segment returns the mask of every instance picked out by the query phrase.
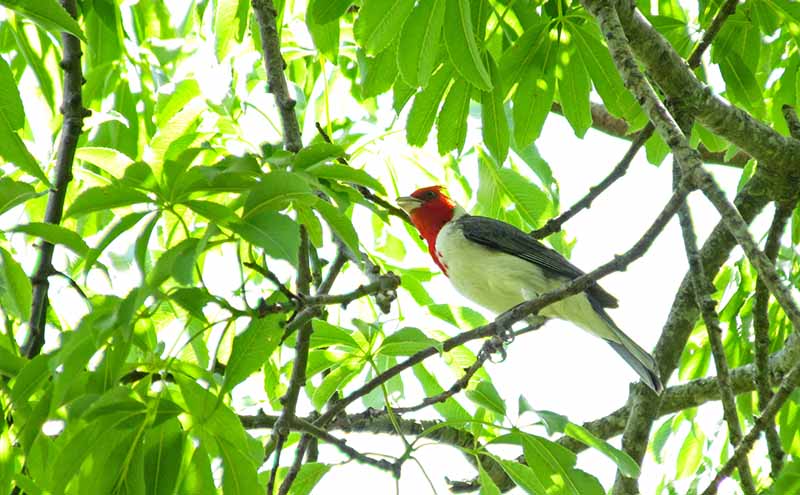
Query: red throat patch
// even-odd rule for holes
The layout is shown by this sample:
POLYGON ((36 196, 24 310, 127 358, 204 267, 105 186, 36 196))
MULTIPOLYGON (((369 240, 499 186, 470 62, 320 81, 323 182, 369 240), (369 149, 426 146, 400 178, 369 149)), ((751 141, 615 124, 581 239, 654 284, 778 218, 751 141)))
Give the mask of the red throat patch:
POLYGON ((410 213, 411 220, 427 243, 429 252, 434 261, 447 276, 447 269, 445 264, 441 262, 436 251, 436 240, 440 231, 453 217, 455 204, 443 190, 442 186, 432 186, 416 190, 411 196, 424 201, 421 205, 410 213))

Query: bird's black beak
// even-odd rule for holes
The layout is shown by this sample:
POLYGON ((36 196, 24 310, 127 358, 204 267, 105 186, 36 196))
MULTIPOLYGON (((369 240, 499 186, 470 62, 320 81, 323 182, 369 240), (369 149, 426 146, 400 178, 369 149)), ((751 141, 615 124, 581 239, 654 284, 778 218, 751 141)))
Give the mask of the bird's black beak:
POLYGON ((414 210, 422 205, 423 201, 419 199, 409 196, 405 196, 397 198, 396 202, 400 208, 410 214, 414 210))

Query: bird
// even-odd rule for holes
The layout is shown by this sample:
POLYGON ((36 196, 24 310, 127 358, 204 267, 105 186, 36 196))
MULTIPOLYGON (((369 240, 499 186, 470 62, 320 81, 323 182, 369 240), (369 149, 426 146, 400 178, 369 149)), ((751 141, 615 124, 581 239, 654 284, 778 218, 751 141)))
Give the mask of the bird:
MULTIPOLYGON (((511 224, 487 217, 468 215, 465 209, 452 200, 443 186, 435 185, 415 190, 410 196, 399 197, 396 202, 408 215, 421 236, 427 244, 430 255, 458 292, 475 303, 497 314, 501 314, 519 304, 560 287, 585 273, 559 254, 511 224)), ((659 395, 663 389, 655 359, 621 330, 604 309, 618 307, 617 299, 596 283, 584 291, 547 306, 540 311, 541 316, 566 320, 607 342, 628 364, 648 387, 659 395)))

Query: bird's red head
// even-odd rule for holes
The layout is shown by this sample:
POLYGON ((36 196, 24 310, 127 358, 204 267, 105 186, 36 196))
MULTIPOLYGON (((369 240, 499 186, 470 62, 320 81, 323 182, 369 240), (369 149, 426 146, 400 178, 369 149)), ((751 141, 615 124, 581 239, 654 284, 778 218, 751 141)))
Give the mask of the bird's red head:
POLYGON ((442 265, 436 253, 435 245, 437 236, 444 225, 448 223, 453 217, 456 204, 447 194, 443 186, 435 185, 416 190, 409 196, 398 198, 397 202, 409 215, 413 223, 427 243, 431 255, 436 263, 446 274, 446 267, 442 265))

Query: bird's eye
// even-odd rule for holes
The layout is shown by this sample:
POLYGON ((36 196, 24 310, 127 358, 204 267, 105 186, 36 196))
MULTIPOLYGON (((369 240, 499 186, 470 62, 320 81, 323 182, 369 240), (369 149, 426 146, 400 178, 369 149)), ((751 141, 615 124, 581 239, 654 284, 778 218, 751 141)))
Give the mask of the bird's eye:
POLYGON ((437 196, 436 192, 431 190, 432 191, 426 191, 423 195, 422 199, 425 201, 435 200, 437 196))

